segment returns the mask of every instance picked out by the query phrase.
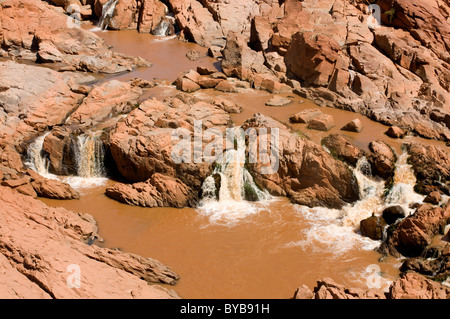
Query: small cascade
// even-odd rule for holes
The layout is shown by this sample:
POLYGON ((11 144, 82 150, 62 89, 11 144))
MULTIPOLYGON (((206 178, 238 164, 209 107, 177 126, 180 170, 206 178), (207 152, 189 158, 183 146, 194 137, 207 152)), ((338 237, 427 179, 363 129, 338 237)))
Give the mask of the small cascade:
POLYGON ((103 5, 102 10, 102 15, 98 23, 98 27, 102 30, 106 30, 108 26, 110 20, 113 16, 115 9, 118 0, 109 0, 103 5))
POLYGON ((57 176, 49 172, 49 161, 43 150, 44 141, 46 137, 50 132, 47 133, 37 138, 29 147, 27 153, 27 158, 25 165, 32 169, 44 177, 52 179, 58 179, 69 184, 74 188, 93 187, 103 184, 107 180, 106 175, 106 171, 104 163, 105 151, 99 132, 93 134, 89 133, 77 136, 73 142, 73 150, 76 163, 77 176, 57 176))
POLYGON ((267 191, 261 190, 255 183, 250 173, 245 167, 246 149, 244 131, 239 127, 234 128, 235 138, 235 149, 230 149, 226 152, 223 163, 216 166, 212 174, 206 178, 202 186, 203 196, 199 209, 213 220, 225 220, 232 221, 253 213, 258 212, 258 205, 271 198, 267 191))
POLYGON ((43 176, 50 176, 49 169, 49 163, 48 159, 45 155, 43 150, 43 146, 46 136, 51 133, 47 131, 47 133, 43 135, 38 137, 29 147, 27 151, 27 159, 25 165, 38 173, 43 176))
POLYGON ((379 242, 359 235, 356 231, 359 229, 360 221, 371 216, 380 214, 387 207, 393 205, 401 205, 409 213, 413 211, 408 207, 410 203, 423 201, 423 196, 414 192, 414 187, 416 180, 412 167, 407 162, 408 155, 405 151, 398 159, 393 182, 393 186, 385 196, 385 181, 376 177, 370 176, 370 165, 365 157, 360 158, 353 172, 358 183, 360 194, 360 200, 352 204, 348 204, 341 209, 329 209, 321 207, 310 208, 299 206, 299 212, 311 226, 305 233, 305 239, 292 244, 307 247, 316 247, 313 249, 328 250, 336 254, 344 253, 356 246, 370 250, 379 246, 379 242))
POLYGON ((174 35, 176 33, 175 26, 175 18, 172 14, 168 14, 161 21, 151 32, 154 35, 160 37, 165 37, 174 35))
POLYGON ((403 208, 407 209, 409 204, 415 202, 419 202, 423 201, 424 197, 414 191, 414 187, 416 183, 416 178, 411 165, 407 164, 408 155, 406 150, 399 158, 396 164, 396 168, 393 180, 393 185, 386 196, 385 201, 388 206, 394 204, 404 206, 406 206, 403 208))
POLYGON ((106 171, 104 163, 105 152, 103 142, 100 140, 99 133, 89 134, 91 133, 87 133, 77 137, 75 149, 76 154, 75 154, 77 166, 77 174, 79 177, 90 178, 94 178, 103 177, 106 175, 106 171))
POLYGON ((359 188, 359 194, 360 200, 353 204, 346 205, 341 211, 342 221, 342 226, 359 226, 359 222, 363 219, 371 216, 373 212, 375 212, 381 208, 384 204, 382 198, 384 190, 384 181, 381 179, 372 177, 370 165, 366 158, 362 157, 358 161, 353 173, 357 181, 359 188))

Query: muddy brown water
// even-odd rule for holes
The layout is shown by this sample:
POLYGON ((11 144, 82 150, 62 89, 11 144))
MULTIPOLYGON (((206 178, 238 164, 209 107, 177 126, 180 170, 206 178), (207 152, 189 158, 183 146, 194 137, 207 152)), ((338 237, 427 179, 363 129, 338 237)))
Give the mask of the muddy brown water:
MULTIPOLYGON (((170 267, 182 277, 174 289, 182 298, 291 298, 297 287, 305 284, 311 288, 315 286, 317 280, 327 277, 350 287, 366 288, 369 275, 365 269, 370 265, 378 265, 384 282, 394 280, 398 274, 399 261, 392 258, 379 262, 380 255, 373 250, 374 242, 364 239, 354 231, 337 227, 331 232, 326 226, 327 222, 305 213, 305 210, 282 197, 268 203, 256 213, 244 216, 231 223, 218 223, 200 211, 192 208, 144 208, 127 206, 104 196, 106 185, 82 190, 81 200, 65 201, 42 199, 48 205, 62 207, 78 212, 91 214, 98 222, 100 235, 105 239, 103 245, 157 259, 170 267), (311 236, 312 229, 320 229, 311 236)), ((97 32, 116 51, 145 58, 153 63, 152 67, 113 77, 105 77, 102 81, 112 78, 123 80, 138 77, 170 83, 183 72, 200 66, 217 67, 217 62, 213 59, 205 57, 193 62, 186 58, 186 52, 194 49, 205 55, 207 51, 195 44, 179 42, 175 39, 160 39, 148 34, 140 34, 135 31, 97 32)), ((323 112, 332 115, 337 125, 329 132, 311 131, 303 124, 292 125, 292 130, 298 130, 316 142, 331 133, 340 132, 350 137, 354 143, 365 150, 371 140, 384 139, 400 153, 402 141, 391 139, 383 134, 387 127, 354 113, 328 108, 321 108, 323 112), (343 132, 339 129, 355 117, 363 122, 364 128, 362 133, 343 132)), ((318 107, 313 103, 292 94, 283 94, 294 100, 291 104, 281 107, 267 107, 264 103, 273 96, 264 91, 246 90, 236 94, 227 94, 211 90, 203 90, 195 94, 198 98, 210 99, 220 95, 229 98, 243 107, 244 111, 231 117, 237 126, 255 113, 260 112, 289 124, 289 117, 305 108, 318 107)), ((177 93, 171 85, 160 85, 146 92, 147 97, 165 98, 177 93)), ((410 136, 404 140, 437 144, 445 147, 443 143, 410 136)))

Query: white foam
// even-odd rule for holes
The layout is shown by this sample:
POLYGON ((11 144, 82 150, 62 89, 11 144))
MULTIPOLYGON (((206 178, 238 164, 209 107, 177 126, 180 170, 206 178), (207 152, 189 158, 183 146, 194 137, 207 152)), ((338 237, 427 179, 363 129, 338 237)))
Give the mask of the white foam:
POLYGON ((99 187, 105 185, 108 181, 109 179, 105 177, 92 177, 88 178, 77 176, 63 176, 58 179, 68 184, 73 188, 77 190, 81 190, 86 189, 99 187))
POLYGON ((257 214, 263 210, 267 210, 269 202, 268 201, 258 202, 253 202, 229 200, 216 201, 214 200, 206 200, 208 201, 203 201, 197 210, 200 215, 207 216, 212 224, 228 226, 234 226, 236 225, 249 216, 257 214))

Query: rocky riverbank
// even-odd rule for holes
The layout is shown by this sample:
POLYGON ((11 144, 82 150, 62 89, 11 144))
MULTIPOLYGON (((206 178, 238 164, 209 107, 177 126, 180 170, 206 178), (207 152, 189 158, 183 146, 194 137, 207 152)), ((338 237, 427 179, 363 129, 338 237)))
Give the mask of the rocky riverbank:
MULTIPOLYGON (((255 199, 256 189, 267 191, 271 195, 288 197, 293 204, 340 209, 361 200, 362 193, 354 172, 357 162, 364 157, 369 161, 366 175, 384 180, 387 195, 394 183, 399 154, 385 141, 373 140, 364 152, 343 134, 328 135, 320 146, 291 128, 294 123, 305 123, 311 131, 327 132, 336 124, 331 116, 322 112, 320 105, 357 112, 386 125, 386 134, 399 139, 411 134, 448 143, 450 139, 449 51, 448 4, 434 1, 376 1, 382 11, 382 26, 370 27, 363 1, 235 1, 196 1, 118 0, 110 17, 103 11, 106 0, 78 1, 2 0, 0 5, 0 199, 4 208, 1 213, 0 257, 6 276, 0 276, 0 281, 9 288, 4 297, 75 298, 113 297, 176 298, 176 293, 155 283, 174 285, 179 277, 168 268, 154 260, 101 247, 95 222, 91 217, 45 206, 37 201, 37 197, 76 201, 80 196, 77 190, 54 176, 98 177, 94 168, 86 170, 79 158, 80 141, 90 140, 94 165, 101 166, 102 173, 118 181, 104 191, 108 197, 129 205, 148 207, 196 207, 205 195, 203 186, 208 177, 212 177, 218 193, 222 180, 217 163, 175 161, 173 154, 177 144, 172 132, 182 129, 194 137, 198 120, 202 130, 214 129, 221 134, 233 127, 232 114, 240 113, 244 107, 224 98, 200 99, 192 93, 209 89, 229 93, 252 89, 265 90, 274 94, 267 107, 289 107, 291 99, 276 94, 300 95, 314 101, 318 107, 292 115, 288 124, 257 112, 245 121, 241 128, 258 132, 258 148, 278 148, 278 170, 270 174, 260 173, 265 164, 261 160, 245 164, 244 171, 250 175, 244 185, 247 200, 255 199), (148 98, 147 91, 161 83, 143 79, 96 81, 100 74, 109 76, 151 66, 151 61, 114 52, 102 39, 90 31, 69 26, 67 10, 71 4, 82 8, 82 19, 106 19, 105 27, 117 30, 130 29, 167 36, 179 31, 177 38, 204 46, 220 63, 221 71, 200 67, 183 73, 173 84, 179 91, 167 99, 148 98), (82 290, 72 290, 66 285, 67 265, 82 265, 82 290), (276 146, 269 136, 275 128, 280 135, 276 146), (47 238, 46 242, 35 246, 35 238, 47 238), (260 145, 262 140, 271 140, 267 145, 260 145), (100 269, 103 277, 95 276, 100 269)), ((448 276, 448 245, 439 249, 432 263, 423 257, 435 236, 442 236, 449 219, 450 178, 448 148, 430 145, 423 143, 404 143, 416 180, 415 191, 426 196, 425 203, 407 203, 416 210, 408 217, 406 213, 393 220, 378 211, 368 220, 360 221, 362 234, 382 241, 379 252, 399 258, 408 257, 401 267, 406 273, 391 285, 389 293, 348 290, 328 279, 319 282, 313 292, 302 286, 294 298, 448 298, 449 289, 441 284, 448 276)), ((341 130, 358 134, 363 130, 361 120, 350 120, 341 130)), ((199 145, 193 137, 185 145, 191 150, 208 148, 209 140, 202 140, 199 145)), ((195 52, 190 52, 190 59, 195 60, 195 52)))

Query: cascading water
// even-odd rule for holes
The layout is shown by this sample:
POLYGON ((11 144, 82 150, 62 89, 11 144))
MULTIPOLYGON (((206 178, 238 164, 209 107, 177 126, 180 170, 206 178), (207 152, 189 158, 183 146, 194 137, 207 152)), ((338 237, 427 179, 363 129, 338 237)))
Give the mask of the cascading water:
POLYGON ((103 144, 99 137, 99 133, 89 133, 78 136, 75 141, 74 150, 77 167, 77 176, 57 176, 49 172, 49 162, 43 151, 44 142, 46 137, 50 132, 37 138, 28 148, 26 165, 44 177, 52 179, 57 179, 70 184, 73 188, 92 187, 103 184, 106 180, 106 170, 104 164, 104 160, 105 152, 103 144))
POLYGON ((102 10, 102 14, 99 21, 98 26, 101 30, 103 30, 107 29, 108 25, 108 24, 114 13, 118 0, 109 0, 103 5, 102 10))
POLYGON ((414 187, 416 183, 416 178, 412 169, 412 166, 407 163, 408 155, 405 151, 399 158, 396 164, 396 170, 395 170, 393 186, 392 187, 387 195, 385 200, 386 204, 393 204, 400 205, 407 209, 409 204, 415 202, 419 202, 423 201, 424 197, 414 191, 414 187))
POLYGON ((411 166, 407 164, 407 153, 405 152, 399 157, 396 167, 393 186, 385 197, 385 184, 384 180, 374 177, 368 176, 367 170, 370 170, 370 165, 364 157, 359 160, 353 172, 359 186, 361 199, 355 203, 346 205, 340 210, 335 209, 298 207, 299 213, 307 219, 311 226, 306 232, 304 240, 292 244, 307 247, 314 247, 321 250, 328 250, 334 253, 344 253, 356 245, 364 249, 370 250, 378 247, 380 241, 375 241, 359 235, 358 232, 360 221, 373 215, 371 214, 379 215, 387 207, 395 204, 403 206, 406 212, 412 213, 412 210, 408 207, 410 203, 423 201, 423 196, 414 192, 414 187, 416 179, 412 170, 411 166))
POLYGON ((49 166, 49 163, 47 158, 44 154, 43 150, 43 146, 46 136, 51 132, 47 132, 47 133, 43 135, 38 137, 33 143, 31 143, 27 151, 27 160, 24 164, 41 175, 45 177, 50 177, 51 175, 48 170, 49 166))
POLYGON ((103 184, 107 181, 106 174, 106 169, 104 163, 105 151, 103 143, 100 138, 100 132, 91 133, 89 132, 82 135, 79 135, 74 142, 74 148, 77 170, 77 176, 73 176, 64 178, 64 181, 68 183, 75 188, 86 188, 98 186, 103 184))
POLYGON ((244 132, 239 126, 233 129, 235 137, 235 149, 229 149, 225 154, 223 163, 216 166, 212 174, 206 178, 202 186, 203 197, 199 207, 199 211, 210 217, 211 220, 215 222, 230 224, 237 220, 250 214, 257 213, 267 200, 271 198, 267 191, 261 190, 255 183, 249 171, 245 168, 246 148, 244 132))
POLYGON ((104 158, 105 154, 104 147, 102 142, 99 138, 99 134, 85 134, 77 137, 77 141, 75 149, 76 151, 77 175, 81 177, 88 178, 93 178, 104 177, 106 174, 106 170, 104 164, 104 158))
POLYGON ((175 35, 175 18, 173 15, 169 14, 168 13, 162 21, 150 32, 154 35, 160 37, 165 37, 175 35))

